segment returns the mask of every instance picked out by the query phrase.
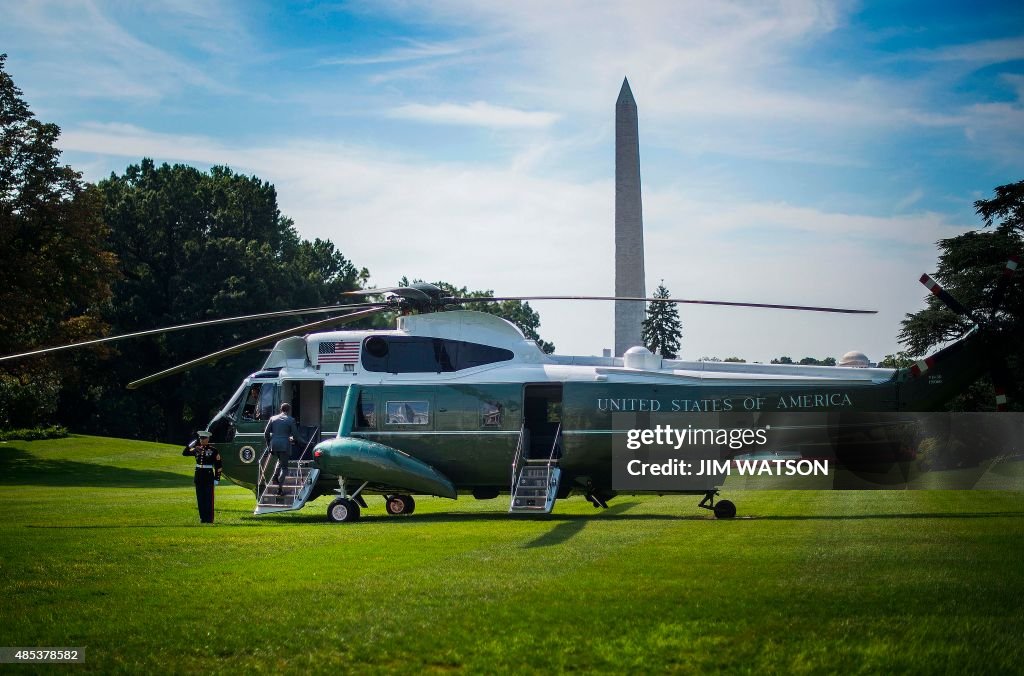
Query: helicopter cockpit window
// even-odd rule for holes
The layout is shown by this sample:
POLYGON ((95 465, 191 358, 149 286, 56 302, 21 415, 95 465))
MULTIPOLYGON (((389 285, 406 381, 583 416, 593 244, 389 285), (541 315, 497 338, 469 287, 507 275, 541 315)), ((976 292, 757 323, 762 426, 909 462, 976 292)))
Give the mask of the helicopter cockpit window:
POLYGON ((429 402, 425 401, 388 401, 386 404, 386 424, 391 425, 425 425, 429 424, 429 402))
POLYGON ((272 383, 253 383, 243 396, 243 401, 240 421, 251 422, 267 420, 275 414, 275 397, 276 385, 272 383))
POLYGON ((259 419, 259 397, 261 384, 252 384, 248 390, 244 398, 244 403, 242 409, 242 414, 241 419, 244 421, 254 421, 259 419))
POLYGON ((362 356, 363 367, 368 371, 394 373, 434 373, 451 372, 512 359, 515 355, 507 349, 474 343, 436 338, 404 336, 374 336, 368 338, 362 356))

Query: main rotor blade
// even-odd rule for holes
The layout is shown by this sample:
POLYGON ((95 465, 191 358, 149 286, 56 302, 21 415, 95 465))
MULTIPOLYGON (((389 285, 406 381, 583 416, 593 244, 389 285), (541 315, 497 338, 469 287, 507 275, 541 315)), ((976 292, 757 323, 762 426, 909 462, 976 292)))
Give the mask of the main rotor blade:
POLYGON ((342 293, 341 296, 361 296, 382 295, 386 293, 392 293, 410 287, 383 287, 381 288, 362 289, 342 293))
POLYGON ((957 300, 931 277, 927 274, 923 274, 919 280, 925 287, 953 312, 958 315, 966 317, 979 324, 977 319, 957 300))
POLYGON ((519 297, 486 297, 464 298, 447 298, 444 302, 450 304, 461 304, 473 302, 525 301, 548 300, 586 300, 652 302, 668 302, 680 304, 695 304, 794 310, 838 313, 853 314, 877 314, 876 310, 867 310, 809 306, 704 300, 669 298, 665 299, 661 298, 603 296, 521 296, 519 297))
POLYGON ((242 352, 255 347, 284 338, 302 334, 317 329, 349 323, 388 309, 384 307, 375 307, 370 309, 362 310, 341 316, 321 320, 251 340, 201 357, 132 382, 127 385, 127 389, 136 389, 141 386, 191 369, 196 366, 217 361, 221 358, 242 352))
POLYGON ((432 297, 422 289, 413 287, 389 287, 385 288, 370 289, 347 292, 340 295, 345 296, 368 296, 389 294, 419 302, 430 302, 432 297))
POLYGON ((1016 389, 1012 374, 1005 357, 999 356, 992 358, 991 377, 996 397, 996 410, 1000 412, 1007 411, 1009 400, 1016 395, 1016 389))
POLYGON ((209 320, 147 330, 79 342, 4 356, 0 357, 0 362, 65 350, 144 336, 237 322, 251 321, 260 319, 308 314, 317 314, 357 308, 380 307, 381 303, 360 303, 278 311, 209 320))
POLYGON ((992 316, 994 318, 998 312, 1007 288, 1020 265, 1020 256, 1011 256, 1005 265, 1001 275, 994 290, 992 304, 993 305, 992 316))

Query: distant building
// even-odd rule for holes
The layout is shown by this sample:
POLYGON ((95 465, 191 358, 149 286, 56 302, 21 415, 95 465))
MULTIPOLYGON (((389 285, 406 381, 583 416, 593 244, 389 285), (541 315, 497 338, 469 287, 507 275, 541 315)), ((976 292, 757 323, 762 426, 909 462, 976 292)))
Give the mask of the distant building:
POLYGON ((862 368, 867 368, 876 366, 874 365, 863 352, 855 351, 851 351, 844 354, 837 365, 843 367, 862 368))

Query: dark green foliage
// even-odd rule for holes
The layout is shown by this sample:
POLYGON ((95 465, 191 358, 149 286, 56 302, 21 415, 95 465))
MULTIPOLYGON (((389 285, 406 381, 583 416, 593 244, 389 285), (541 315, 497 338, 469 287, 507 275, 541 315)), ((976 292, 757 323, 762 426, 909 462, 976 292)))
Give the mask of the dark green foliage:
POLYGON ((836 366, 837 362, 834 357, 827 357, 823 359, 819 359, 811 357, 805 357, 796 362, 791 358, 787 356, 782 356, 782 357, 771 359, 770 364, 787 364, 791 365, 795 364, 804 365, 829 366, 836 366))
MULTIPOLYGON (((37 121, 4 67, 6 55, 0 57, 0 256, 0 354, 9 354, 100 335, 108 328, 99 318, 111 295, 110 282, 116 275, 116 261, 105 245, 107 230, 102 219, 102 196, 96 188, 82 182, 81 174, 60 163, 60 150, 55 146, 60 133, 59 126, 37 121)), ((0 367, 0 427, 28 427, 52 419, 62 391, 87 391, 83 375, 105 351, 93 350, 80 353, 10 362, 0 367)))
MULTIPOLYGON (((975 201, 976 211, 990 230, 970 232, 940 241, 938 265, 933 277, 963 305, 985 321, 992 315, 994 287, 1002 274, 1008 257, 1024 253, 1024 181, 996 187, 994 199, 975 201)), ((924 309, 906 316, 898 339, 907 347, 906 356, 921 357, 934 352, 941 346, 962 336, 974 325, 972 319, 959 316, 947 308, 935 296, 928 294, 924 309)), ((1014 379, 1019 385, 1024 377, 1024 293, 1024 273, 1020 269, 1007 291, 997 317, 1005 347, 1002 351, 1014 379)), ((994 394, 989 378, 985 377, 948 405, 951 410, 993 410, 994 394)), ((1022 410, 1019 392, 1009 405, 1016 410, 1022 410)))
MULTIPOLYGON (((204 172, 186 165, 156 165, 147 159, 99 183, 106 200, 105 218, 111 229, 110 243, 122 263, 123 277, 114 287, 114 304, 109 319, 117 333, 267 311, 338 303, 342 292, 358 288, 369 274, 354 267, 330 241, 299 239, 291 220, 279 213, 274 186, 253 176, 240 175, 223 166, 204 172)), ((245 375, 257 369, 266 357, 261 351, 247 352, 128 393, 123 390, 124 383, 236 343, 303 323, 303 317, 205 328, 118 344, 119 357, 111 361, 104 398, 87 419, 77 418, 77 427, 146 438, 179 439, 203 424, 227 400, 245 375)))
MULTIPOLYGON (((659 354, 668 359, 677 359, 682 335, 682 326, 679 318, 678 309, 675 303, 659 302, 650 302, 646 311, 646 317, 642 325, 642 340, 644 344, 651 352, 659 354)), ((662 282, 658 287, 653 297, 666 299, 672 297, 662 282)))
POLYGON ((68 431, 65 427, 58 425, 51 425, 25 429, 0 430, 0 441, 24 440, 29 441, 33 441, 64 438, 69 435, 68 431))
MULTIPOLYGON (((554 344, 543 340, 539 335, 540 317, 538 313, 532 309, 528 302, 507 300, 498 302, 479 302, 460 305, 460 309, 483 312, 495 315, 513 323, 522 331, 527 338, 536 341, 542 350, 548 354, 553 353, 555 349, 554 344)), ((470 297, 474 298, 483 297, 494 297, 494 290, 486 290, 470 291, 466 286, 458 287, 446 282, 432 282, 441 289, 449 296, 459 298, 470 297)), ((425 280, 417 279, 410 282, 404 275, 397 285, 406 287, 411 283, 421 283, 425 280)))
POLYGON ((798 363, 801 365, 832 366, 836 366, 836 361, 834 357, 828 357, 821 360, 810 357, 803 357, 798 363))
POLYGON ((908 368, 913 365, 915 360, 905 351, 900 351, 895 354, 891 354, 887 355, 878 363, 878 367, 898 369, 901 368, 908 368))

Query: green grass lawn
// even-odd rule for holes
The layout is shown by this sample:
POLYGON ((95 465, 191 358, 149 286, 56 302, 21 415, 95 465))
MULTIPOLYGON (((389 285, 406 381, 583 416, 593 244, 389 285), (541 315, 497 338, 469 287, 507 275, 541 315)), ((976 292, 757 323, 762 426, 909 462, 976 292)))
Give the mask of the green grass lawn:
POLYGON ((379 496, 356 524, 327 524, 325 496, 298 513, 253 517, 253 494, 231 485, 217 488, 217 524, 199 526, 188 462, 175 446, 88 437, 0 444, 0 646, 81 646, 87 649, 85 665, 49 669, 110 671, 507 671, 596 670, 600 671, 849 672, 934 671, 989 673, 1024 670, 1024 493, 978 491, 831 492, 825 491, 751 491, 731 493, 741 519, 715 522, 690 496, 620 497, 600 513, 578 496, 558 503, 550 518, 509 518, 506 496, 492 501, 421 499, 412 517, 386 517, 379 496))

